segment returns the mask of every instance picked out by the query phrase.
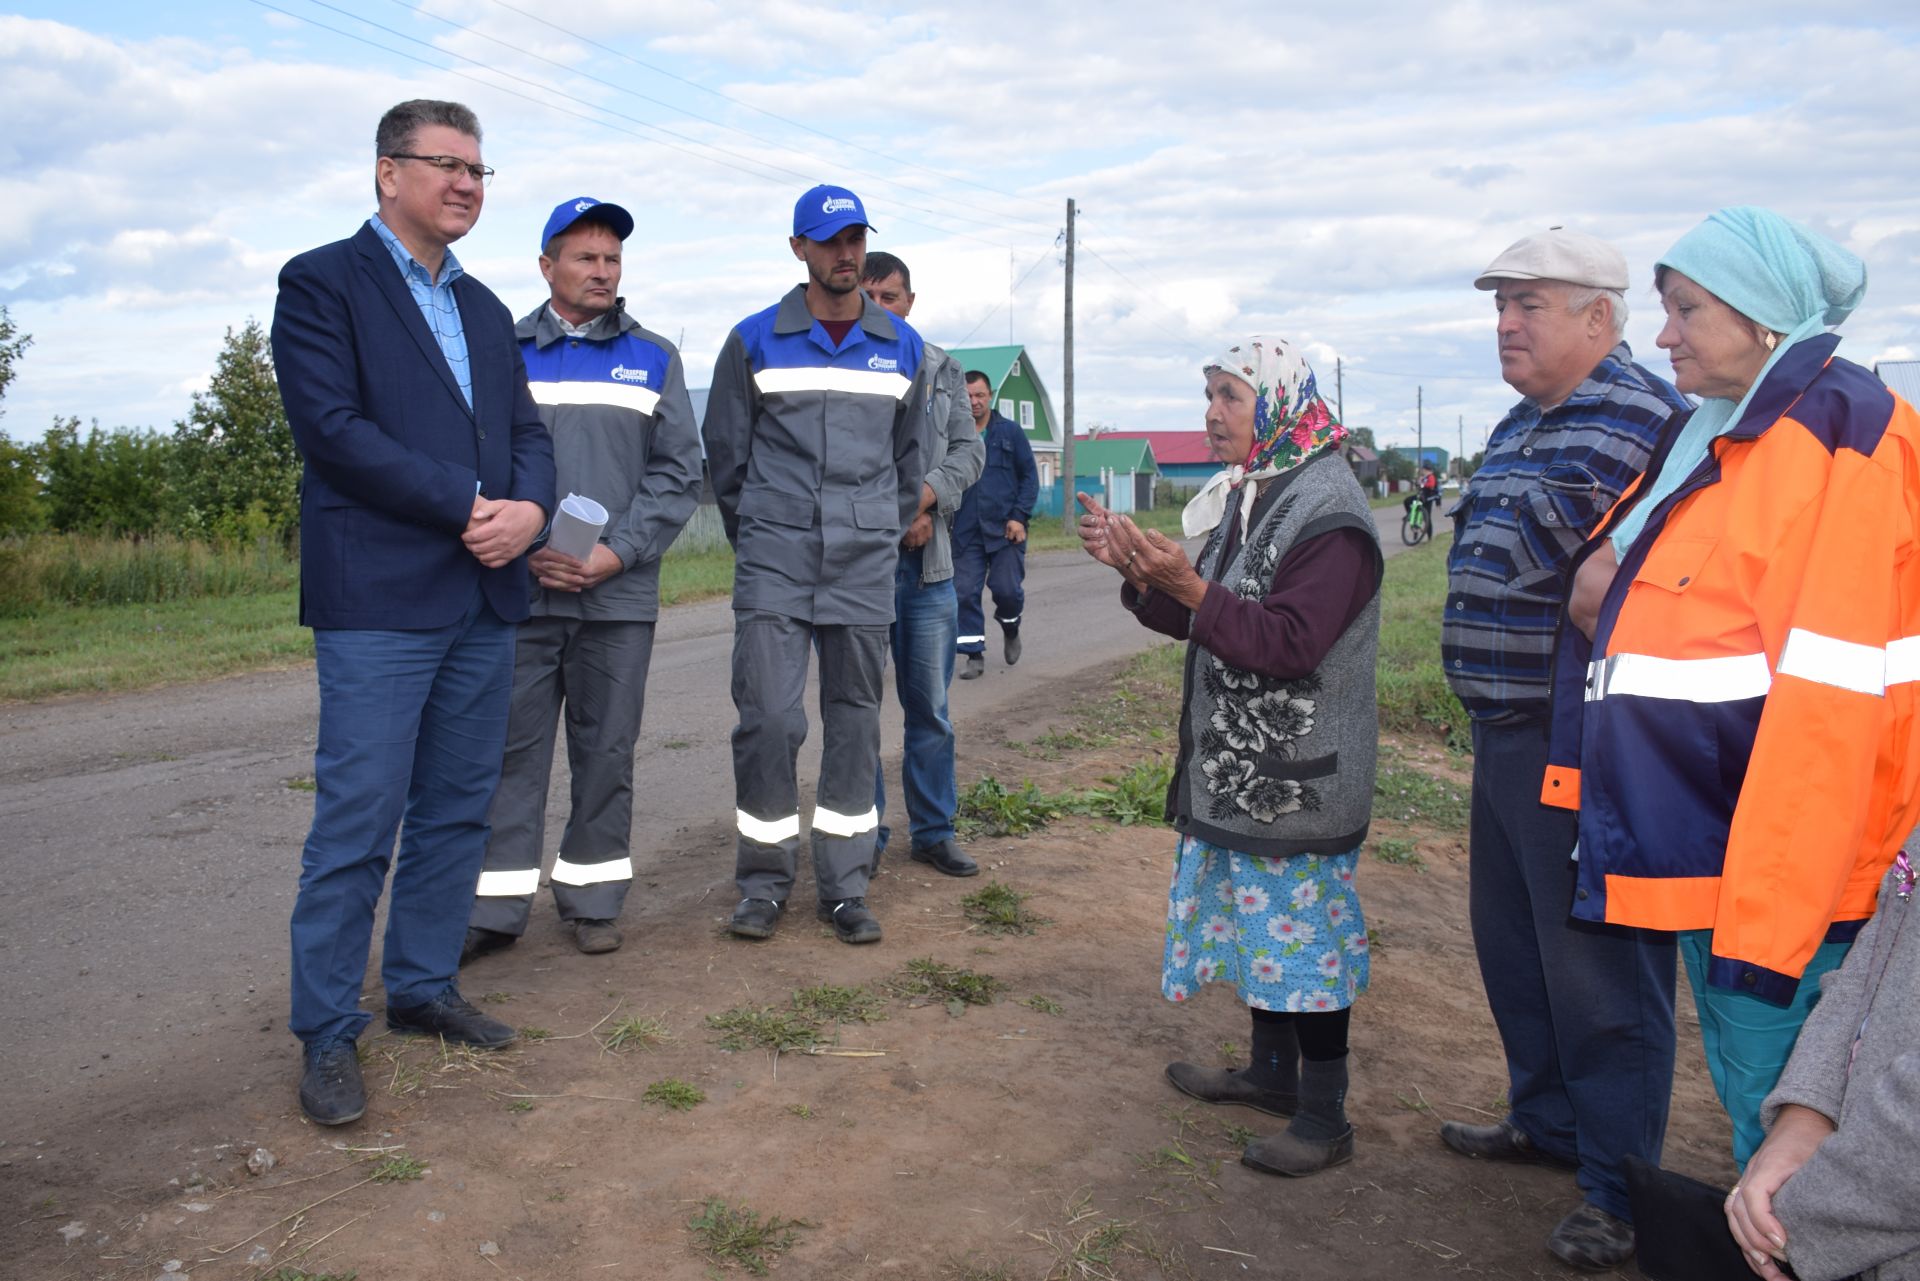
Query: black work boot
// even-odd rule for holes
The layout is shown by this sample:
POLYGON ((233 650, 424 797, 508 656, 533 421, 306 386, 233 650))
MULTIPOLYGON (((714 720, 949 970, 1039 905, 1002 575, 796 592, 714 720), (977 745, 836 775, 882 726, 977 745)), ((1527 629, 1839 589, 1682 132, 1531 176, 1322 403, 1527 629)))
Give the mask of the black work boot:
POLYGON ((820 902, 818 909, 819 919, 830 924, 840 941, 850 944, 864 944, 880 942, 882 935, 880 923, 866 905, 862 896, 841 900, 820 902))
POLYGON ((487 1049, 502 1048, 515 1040, 518 1034, 512 1027, 483 1013, 466 1001, 456 988, 450 986, 431 1000, 416 1005, 400 1006, 389 1004, 385 1018, 389 1029, 406 1035, 437 1036, 447 1041, 487 1049))
POLYGON ((342 1036, 323 1038, 303 1046, 304 1069, 299 1089, 299 1100, 303 1112, 315 1123, 328 1126, 345 1124, 359 1119, 365 1112, 366 1097, 354 1039, 342 1036))
POLYGON ((1354 1152, 1354 1132, 1345 1115, 1344 1102, 1348 1082, 1347 1057, 1331 1060, 1302 1060, 1300 1076, 1300 1108, 1285 1131, 1253 1141, 1243 1152, 1242 1163, 1259 1171, 1293 1177, 1305 1176, 1352 1160, 1354 1152))
POLYGON ((1015 665, 1019 660, 1022 650, 1019 628, 1017 624, 1010 627, 1003 627, 1003 654, 1005 663, 1009 666, 1015 665))
POLYGON ((777 900, 746 898, 739 903, 733 913, 728 926, 729 932, 738 937, 757 939, 772 938, 783 907, 777 900))
POLYGON ((972 680, 980 678, 984 673, 984 654, 970 653, 965 656, 966 661, 963 669, 959 674, 959 680, 972 680))

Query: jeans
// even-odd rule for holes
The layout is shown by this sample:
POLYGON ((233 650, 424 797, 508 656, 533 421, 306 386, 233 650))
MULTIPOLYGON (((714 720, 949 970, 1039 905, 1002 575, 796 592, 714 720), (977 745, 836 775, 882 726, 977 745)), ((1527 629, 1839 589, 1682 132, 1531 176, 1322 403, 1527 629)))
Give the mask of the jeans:
POLYGON ((1571 920, 1577 814, 1541 805, 1538 796, 1546 761, 1546 732, 1540 724, 1491 726, 1475 723, 1470 840, 1470 917, 1484 986, 1508 1061, 1510 1120, 1545 1153, 1578 1163, 1577 1181, 1588 1201, 1616 1217, 1630 1220, 1622 1163, 1632 1155, 1658 1166, 1664 1139, 1675 1051, 1674 1017, 1675 945, 1672 934, 1571 920))
POLYGON ((383 947, 382 976, 389 1006, 417 1005, 452 987, 487 841, 487 813, 500 773, 513 669, 514 627, 495 616, 477 588, 464 619, 446 627, 418 630, 315 629, 320 714, 315 760, 316 804, 291 921, 291 1029, 304 1043, 337 1036, 357 1037, 371 1017, 359 1008, 376 906, 401 832, 383 947))
MULTIPOLYGON (((948 713, 948 693, 954 672, 957 598, 952 579, 922 586, 922 548, 902 552, 896 578, 896 619, 891 636, 897 696, 904 712, 904 748, 901 773, 913 847, 932 846, 952 837, 957 797, 955 770, 955 736, 948 713)), ((876 772, 875 809, 884 816, 886 800, 883 770, 876 772)), ((890 832, 883 824, 877 831, 875 857, 887 844, 890 832)))

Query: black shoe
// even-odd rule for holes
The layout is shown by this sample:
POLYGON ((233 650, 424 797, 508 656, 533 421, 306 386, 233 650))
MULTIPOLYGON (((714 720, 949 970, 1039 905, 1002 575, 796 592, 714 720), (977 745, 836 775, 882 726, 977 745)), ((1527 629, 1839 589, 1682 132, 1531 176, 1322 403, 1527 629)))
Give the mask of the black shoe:
POLYGON ((913 861, 929 865, 943 874, 954 877, 972 877, 979 873, 978 864, 963 851, 951 837, 933 845, 912 847, 909 856, 913 861))
POLYGON ((1343 1133, 1331 1139, 1306 1139, 1287 1131, 1256 1139, 1245 1148, 1241 1160, 1243 1165, 1262 1172, 1290 1177, 1303 1177, 1350 1161, 1354 1156, 1355 1134, 1350 1124, 1343 1133))
POLYGON ((1578 1164, 1542 1151, 1527 1134, 1507 1119, 1494 1124, 1476 1124, 1454 1121, 1442 1123, 1440 1134, 1445 1144, 1460 1154, 1477 1159, 1548 1165, 1566 1169, 1576 1169, 1578 1164))
POLYGON ((972 680, 980 678, 984 673, 984 655, 975 653, 965 655, 966 660, 964 668, 959 674, 959 680, 972 680))
POLYGON ((518 936, 485 928, 470 926, 466 932, 458 964, 463 967, 470 962, 482 956, 507 948, 517 941, 518 936))
POLYGON ((447 1041, 488 1049, 502 1048, 515 1040, 517 1035, 513 1028, 480 1012, 462 997, 456 988, 450 986, 438 996, 422 1004, 407 1006, 388 1005, 386 1019, 389 1030, 410 1035, 437 1036, 447 1041))
POLYGON ((831 924, 840 941, 851 944, 877 943, 882 937, 881 925, 865 904, 864 898, 856 897, 837 901, 822 901, 818 907, 818 916, 821 921, 831 924))
POLYGON ((1279 1117, 1292 1117, 1298 1109, 1298 1092, 1263 1088, 1246 1081, 1235 1071, 1202 1067, 1182 1061, 1169 1064, 1166 1073, 1171 1083, 1185 1094, 1210 1104, 1236 1104, 1279 1117))
POLYGON ((331 1037, 306 1044, 303 1049, 305 1066, 299 1089, 299 1102, 304 1113, 315 1123, 329 1126, 345 1124, 360 1119, 365 1112, 366 1097, 354 1040, 346 1037, 331 1037))
POLYGON ((1608 1271, 1625 1262, 1634 1253, 1635 1237, 1633 1226, 1592 1204, 1583 1204, 1567 1215, 1548 1238, 1547 1250, 1569 1266, 1591 1271, 1608 1271))
POLYGON ((607 919, 576 919, 569 922, 577 948, 581 953, 594 954, 608 953, 619 949, 623 942, 623 936, 614 921, 607 919))
POLYGON ((745 898, 738 904, 731 917, 728 928, 730 933, 739 937, 755 939, 764 939, 773 937, 783 906, 777 901, 765 899, 745 898))
POLYGON ((1005 663, 1009 666, 1016 664, 1021 656, 1022 648, 1018 627, 1004 630, 1003 653, 1005 663))

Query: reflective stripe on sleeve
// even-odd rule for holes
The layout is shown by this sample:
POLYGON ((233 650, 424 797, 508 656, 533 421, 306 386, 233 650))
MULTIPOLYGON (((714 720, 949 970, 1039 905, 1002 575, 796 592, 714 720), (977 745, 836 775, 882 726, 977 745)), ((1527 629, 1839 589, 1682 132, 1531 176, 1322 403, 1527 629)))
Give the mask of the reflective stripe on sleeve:
POLYGON ((1795 627, 1789 632, 1778 667, 1778 673, 1877 697, 1884 694, 1887 681, 1887 652, 1884 648, 1845 641, 1795 627))
POLYGON ((1885 682, 1888 687, 1920 680, 1920 637, 1906 637, 1891 642, 1886 649, 1886 667, 1885 682))
POLYGON ((1585 692, 1586 702, 1624 695, 1706 703, 1726 702, 1764 696, 1770 688, 1771 677, 1764 653, 1702 659, 1673 659, 1626 653, 1590 663, 1585 692))
POLYGON ((798 812, 775 820, 760 820, 742 810, 736 810, 737 830, 744 837, 762 844, 776 844, 789 839, 797 839, 800 829, 800 820, 798 812))
POLYGON ((482 871, 476 889, 476 895, 483 897, 529 897, 537 892, 539 880, 539 868, 534 868, 506 871, 482 871))
POLYGON ((871 808, 863 814, 853 815, 839 813, 823 807, 816 807, 811 825, 814 831, 837 837, 851 837, 877 830, 879 819, 877 808, 871 808))
POLYGON ((551 877, 553 883, 582 886, 612 881, 631 880, 633 875, 631 857, 623 856, 618 858, 594 863, 575 863, 562 858, 556 858, 551 877))
POLYGON ((754 376, 756 388, 763 395, 817 391, 883 396, 893 399, 904 399, 911 387, 911 380, 897 372, 821 367, 791 367, 760 370, 754 376))
POLYGON ((613 382, 568 380, 546 382, 530 381, 529 388, 535 403, 548 406, 585 406, 606 405, 631 409, 643 414, 653 414, 659 399, 658 393, 646 388, 613 382))

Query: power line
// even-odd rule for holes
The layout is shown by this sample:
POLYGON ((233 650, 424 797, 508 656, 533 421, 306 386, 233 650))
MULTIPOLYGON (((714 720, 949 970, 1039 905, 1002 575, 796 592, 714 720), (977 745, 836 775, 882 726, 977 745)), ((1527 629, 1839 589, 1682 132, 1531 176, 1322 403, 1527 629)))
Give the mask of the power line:
MULTIPOLYGON (((725 101, 816 136, 871 155, 892 165, 919 169, 940 178, 1013 200, 1038 204, 1032 197, 1021 197, 958 175, 948 174, 917 162, 901 159, 795 120, 702 84, 569 29, 503 0, 490 0, 494 4, 586 45, 725 101)), ((1036 227, 1049 225, 1044 223, 1031 223, 1036 227)))
POLYGON ((1152 303, 1178 322, 1187 332, 1184 337, 1171 333, 1148 316, 1148 323, 1163 335, 1179 345, 1194 343, 1204 346, 1209 340, 1196 332, 1188 321, 1156 298, 1153 293, 1135 281, 1082 239, 1078 245, 1135 291, 1136 295, 1152 303))
MULTIPOLYGON (((964 346, 967 341, 1006 306, 1010 305, 1011 299, 1004 303, 998 303, 958 341, 951 345, 956 348, 964 346)), ((1037 268, 1053 256, 1053 247, 1049 246, 1015 281, 1009 290, 1009 295, 1016 294, 1018 289, 1037 268)))
MULTIPOLYGON (((428 12, 407 0, 388 0, 393 4, 418 16, 434 20, 464 34, 474 36, 561 71, 734 134, 761 145, 786 149, 781 143, 587 72, 445 17, 428 12)), ((925 197, 940 198, 940 193, 913 186, 882 174, 851 168, 802 151, 796 153, 813 163, 847 169, 849 173, 925 197)), ((397 36, 493 70, 486 64, 387 27, 322 0, 309 1, 397 36)), ((943 210, 937 215, 950 220, 1006 231, 1018 231, 1006 223, 943 210)), ((1005 217, 1038 229, 1046 225, 1009 214, 1005 217)))

